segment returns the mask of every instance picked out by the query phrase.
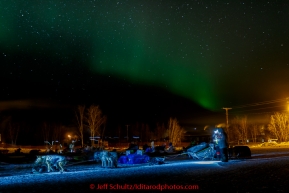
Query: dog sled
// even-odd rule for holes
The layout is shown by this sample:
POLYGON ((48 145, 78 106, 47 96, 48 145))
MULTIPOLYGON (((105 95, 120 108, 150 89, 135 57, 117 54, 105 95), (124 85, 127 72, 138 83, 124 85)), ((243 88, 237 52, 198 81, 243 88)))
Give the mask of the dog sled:
POLYGON ((141 149, 131 155, 129 151, 127 154, 120 157, 118 162, 122 164, 134 164, 149 163, 149 165, 161 164, 165 163, 165 160, 176 160, 185 155, 186 155, 190 158, 197 160, 212 160, 215 158, 219 159, 218 158, 218 153, 220 153, 215 150, 215 145, 212 143, 206 143, 204 142, 202 143, 189 148, 184 151, 180 151, 168 152, 160 150, 156 148, 157 151, 154 152, 138 153, 138 151, 141 152, 141 149))
MULTIPOLYGON (((56 154, 38 155, 33 168, 33 172, 45 172, 45 169, 49 171, 58 171, 62 172, 65 171, 64 166, 67 167, 67 166, 81 163, 94 161, 95 162, 101 162, 101 167, 106 168, 118 167, 118 164, 132 165, 137 164, 144 164, 155 165, 164 164, 166 160, 176 161, 190 158, 196 160, 220 160, 220 153, 216 147, 214 143, 203 143, 193 146, 182 151, 174 152, 170 153, 166 152, 148 153, 150 154, 145 153, 144 154, 142 150, 138 150, 134 153, 128 150, 122 154, 119 154, 115 151, 111 151, 101 150, 97 151, 84 155, 75 154, 71 153, 62 155, 56 154)), ((249 147, 245 146, 237 146, 232 149, 232 153, 229 148, 229 158, 234 160, 234 156, 238 159, 243 158, 251 158, 251 153, 249 147)))
MULTIPOLYGON (((185 153, 190 157, 197 160, 212 160, 217 159, 217 160, 221 159, 221 154, 220 149, 216 147, 214 143, 206 143, 204 142, 200 144, 189 148, 183 153, 185 153)), ((231 148, 228 148, 228 158, 231 159, 250 159, 251 157, 251 151, 249 147, 247 146, 235 146, 231 148)))
POLYGON ((190 157, 197 160, 213 160, 216 154, 217 156, 218 152, 216 152, 215 148, 213 143, 206 143, 204 142, 200 144, 192 147, 186 150, 186 154, 190 157))
POLYGON ((176 160, 181 157, 186 159, 189 157, 198 160, 207 160, 205 159, 213 160, 216 153, 214 149, 214 144, 201 143, 186 150, 186 152, 180 151, 168 152, 163 149, 158 149, 159 146, 156 147, 154 152, 146 152, 146 153, 142 150, 137 149, 134 153, 130 150, 119 154, 115 151, 100 150, 87 152, 77 153, 68 152, 64 154, 59 155, 56 154, 38 155, 33 168, 33 172, 58 171, 63 172, 65 167, 72 165, 81 163, 94 161, 95 162, 101 162, 101 167, 106 168, 118 167, 118 164, 132 165, 137 164, 150 164, 148 165, 164 164, 166 160, 176 160), (188 157, 186 156, 183 155, 188 155, 188 157))

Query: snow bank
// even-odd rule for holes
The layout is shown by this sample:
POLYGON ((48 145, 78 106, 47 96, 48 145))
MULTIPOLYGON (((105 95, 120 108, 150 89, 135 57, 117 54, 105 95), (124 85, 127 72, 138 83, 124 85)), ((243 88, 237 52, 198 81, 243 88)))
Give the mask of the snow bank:
POLYGON ((273 148, 282 147, 289 147, 289 142, 284 142, 278 143, 274 141, 272 142, 265 142, 257 145, 251 146, 249 147, 251 148, 266 147, 275 147, 273 148))

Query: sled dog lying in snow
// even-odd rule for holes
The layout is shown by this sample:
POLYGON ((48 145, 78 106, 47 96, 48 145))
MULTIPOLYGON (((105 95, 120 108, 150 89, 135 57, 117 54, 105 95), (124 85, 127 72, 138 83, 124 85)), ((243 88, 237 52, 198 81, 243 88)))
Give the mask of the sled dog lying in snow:
POLYGON ((59 170, 62 173, 64 171, 64 167, 67 162, 65 156, 59 155, 40 155, 42 156, 37 156, 37 158, 33 166, 32 170, 33 174, 35 172, 42 172, 43 170, 43 166, 46 166, 47 168, 47 172, 54 171, 55 171, 55 169, 59 170), (39 167, 41 168, 37 171, 36 168, 40 168, 39 167))
POLYGON ((117 153, 118 152, 111 152, 104 150, 102 151, 98 151, 94 153, 94 160, 98 162, 99 161, 101 161, 102 165, 102 167, 113 167, 113 166, 117 167, 118 158, 117 153))

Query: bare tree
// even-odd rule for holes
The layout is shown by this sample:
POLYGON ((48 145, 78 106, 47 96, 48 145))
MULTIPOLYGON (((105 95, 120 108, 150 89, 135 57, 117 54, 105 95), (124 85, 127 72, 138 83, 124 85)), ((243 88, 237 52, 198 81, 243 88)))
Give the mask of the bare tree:
POLYGON ((288 141, 289 129, 289 117, 288 113, 283 113, 275 112, 271 117, 270 123, 269 123, 268 127, 269 131, 275 135, 278 140, 279 141, 283 142, 288 141))
POLYGON ((103 118, 102 122, 103 122, 101 126, 99 127, 103 126, 102 130, 100 127, 101 139, 102 139, 101 142, 101 146, 104 146, 104 135, 106 126, 107 118, 106 116, 101 117, 103 118))
POLYGON ((238 141, 238 145, 239 143, 240 139, 242 143, 245 143, 248 137, 248 131, 247 116, 242 117, 238 117, 238 116, 234 118, 231 123, 231 129, 233 136, 231 137, 238 141))
POLYGON ((182 128, 181 127, 178 122, 176 118, 170 118, 169 120, 167 132, 169 139, 169 141, 173 143, 173 145, 176 145, 180 140, 181 142, 181 138, 182 138, 184 133, 185 133, 184 129, 182 128))
POLYGON ((51 129, 50 125, 46 122, 43 122, 42 128, 42 132, 44 141, 49 141, 50 139, 50 135, 51 129))
MULTIPOLYGON (((92 105, 87 109, 86 118, 86 120, 90 131, 91 137, 94 138, 96 134, 97 135, 100 135, 100 126, 104 124, 106 120, 106 119, 102 114, 102 112, 99 107, 100 106, 92 105)), ((92 145, 94 145, 94 140, 92 140, 92 145)))
POLYGON ((63 131, 64 130, 62 125, 58 123, 54 123, 54 125, 53 123, 51 128, 52 132, 52 140, 55 141, 60 141, 63 131))
POLYGON ((239 145, 239 141, 241 138, 241 133, 239 132, 240 128, 239 119, 238 117, 235 117, 231 122, 229 131, 230 135, 230 139, 231 141, 229 142, 234 142, 232 141, 236 142, 237 141, 239 145))
POLYGON ((85 106, 83 105, 78 105, 77 111, 75 111, 75 115, 77 120, 78 127, 78 131, 80 135, 82 147, 83 147, 84 143, 83 141, 84 139, 83 140, 84 126, 85 110, 85 106))
POLYGON ((4 116, 2 117, 1 118, 0 132, 2 139, 1 140, 2 142, 5 141, 4 135, 5 137, 6 135, 6 129, 8 128, 7 123, 9 119, 7 118, 9 117, 4 116))
POLYGON ((141 135, 141 130, 138 122, 137 122, 133 125, 132 126, 132 130, 131 128, 132 134, 133 136, 137 136, 140 137, 141 135))
POLYGON ((20 129, 20 123, 18 122, 13 121, 12 117, 10 116, 6 116, 8 117, 4 117, 3 120, 2 125, 3 123, 3 128, 5 128, 7 130, 10 141, 11 139, 11 143, 12 145, 16 145, 16 144, 18 137, 18 136, 20 129))
POLYGON ((240 126, 242 139, 243 143, 246 143, 246 141, 248 138, 248 129, 247 116, 245 116, 241 118, 240 121, 240 126))
POLYGON ((138 124, 138 128, 140 128, 140 137, 143 142, 148 142, 151 138, 151 133, 149 125, 144 123, 136 123, 138 124))
POLYGON ((256 143, 257 139, 257 136, 259 132, 259 125, 255 124, 251 124, 250 127, 250 131, 251 137, 254 143, 256 143))
POLYGON ((121 127, 119 124, 117 128, 118 142, 120 146, 121 140, 121 127))
POLYGON ((147 124, 143 124, 144 128, 145 134, 147 141, 154 138, 153 137, 153 136, 149 125, 147 124))
POLYGON ((164 123, 162 124, 157 123, 155 133, 155 137, 156 135, 157 140, 161 140, 161 139, 165 138, 166 130, 165 124, 164 123))
POLYGON ((20 129, 20 123, 14 122, 12 122, 11 116, 8 122, 8 127, 9 135, 11 140, 11 144, 14 145, 16 145, 17 140, 20 129))

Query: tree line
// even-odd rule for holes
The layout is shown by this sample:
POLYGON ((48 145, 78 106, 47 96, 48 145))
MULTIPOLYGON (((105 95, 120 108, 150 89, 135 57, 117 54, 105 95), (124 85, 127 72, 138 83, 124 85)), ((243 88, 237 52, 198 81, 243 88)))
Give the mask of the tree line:
MULTIPOLYGON (((105 126, 107 119, 107 117, 103 115, 101 110, 98 105, 92 105, 87 108, 83 105, 79 105, 75 113, 78 127, 78 131, 81 141, 83 147, 84 143, 84 132, 88 130, 90 133, 90 137, 92 138, 96 136, 100 136, 102 140, 105 132, 105 126)), ((133 127, 131 133, 134 135, 138 136, 144 141, 155 140, 159 141, 162 139, 166 139, 175 144, 181 141, 184 135, 185 131, 179 124, 176 118, 170 118, 168 124, 169 125, 162 124, 158 124, 153 132, 152 132, 147 124, 140 124, 136 123, 133 127)), ((94 140, 92 140, 92 145, 94 145, 94 140)), ((116 131, 115 131, 114 135, 117 134, 116 131)), ((120 134, 120 128, 119 131, 120 134)))
MULTIPOLYGON (((70 133, 75 133, 76 135, 70 137, 79 139, 81 142, 81 146, 91 142, 91 146, 96 142, 92 139, 97 136, 104 140, 104 135, 118 136, 120 139, 120 132, 124 136, 124 132, 122 126, 106 129, 107 123, 107 116, 105 116, 99 106, 94 104, 89 106, 79 105, 74 109, 74 118, 71 124, 67 125, 60 122, 45 120, 33 126, 25 121, 25 118, 19 119, 20 115, 15 116, 9 115, 2 116, 0 120, 0 132, 2 141, 8 144, 17 145, 19 140, 24 137, 33 141, 37 138, 38 141, 49 141, 47 142, 58 141, 63 143, 64 139, 68 140, 65 134, 70 133), (30 128, 34 126, 34 130, 30 128)), ((129 125, 129 130, 131 135, 138 136, 140 140, 145 141, 155 140, 160 141, 164 139, 168 140, 174 144, 180 143, 183 138, 185 131, 180 125, 176 118, 169 118, 168 123, 156 123, 156 127, 152 129, 148 124, 138 122, 129 125)), ((131 142, 131 138, 128 142, 131 142)))
MULTIPOLYGON (((86 143, 89 137, 93 138, 99 135, 102 140, 105 135, 116 136, 119 138, 127 135, 128 130, 126 131, 122 126, 106 129, 107 121, 107 116, 103 115, 102 111, 98 105, 91 105, 87 107, 84 105, 78 105, 74 111, 74 123, 70 125, 65 125, 59 122, 44 121, 36 126, 36 132, 30 129, 31 126, 23 119, 10 115, 2 116, 0 122, 0 131, 2 142, 4 141, 10 144, 17 145, 19 138, 27 137, 29 135, 40 138, 44 141, 63 141, 64 133, 71 131, 75 133, 78 139, 80 139, 82 147, 86 143)), ((225 129, 227 133, 229 142, 246 143, 249 138, 251 142, 257 142, 258 136, 269 136, 274 139, 278 139, 278 142, 284 142, 288 141, 289 133, 289 113, 276 112, 271 115, 269 123, 265 124, 259 124, 249 123, 247 116, 238 116, 233 118, 230 122, 230 126, 225 129)), ((147 142, 151 140, 160 141, 164 140, 169 141, 176 145, 182 141, 186 132, 180 125, 177 119, 170 117, 167 123, 156 123, 155 128, 150 128, 149 124, 136 122, 135 124, 126 125, 131 135, 138 136, 143 142, 147 142)), ((91 144, 94 145, 94 140, 91 140, 91 144)))
POLYGON ((249 123, 248 120, 247 116, 237 116, 231 120, 230 126, 226 129, 226 130, 228 137, 228 141, 231 142, 246 143, 249 138, 251 142, 257 142, 257 137, 261 135, 265 138, 277 139, 279 143, 280 142, 287 142, 289 138, 289 113, 275 112, 270 116, 270 120, 269 123, 265 124, 261 124, 249 123))

